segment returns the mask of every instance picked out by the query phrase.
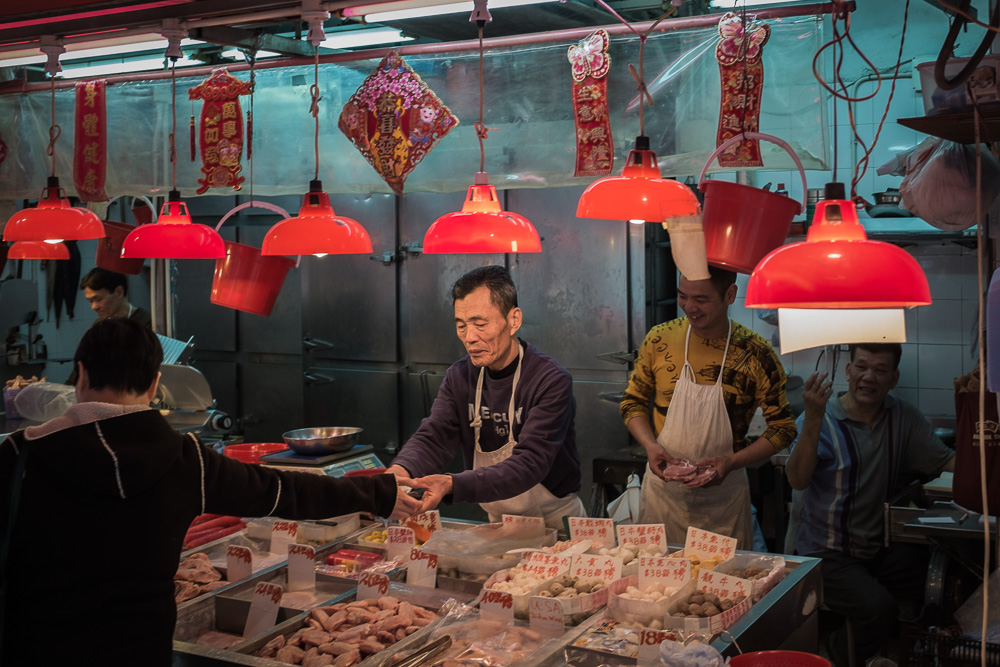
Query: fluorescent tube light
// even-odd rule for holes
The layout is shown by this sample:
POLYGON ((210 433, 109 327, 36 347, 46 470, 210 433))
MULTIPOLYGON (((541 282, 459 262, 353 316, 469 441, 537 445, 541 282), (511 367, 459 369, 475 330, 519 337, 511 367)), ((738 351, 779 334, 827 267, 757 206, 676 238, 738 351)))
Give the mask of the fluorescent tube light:
MULTIPOLYGON (((456 13, 472 13, 474 6, 472 0, 450 3, 429 5, 409 0, 403 0, 399 2, 390 2, 360 7, 352 7, 344 10, 345 16, 363 16, 366 22, 375 23, 456 13)), ((494 9, 552 2, 556 0, 490 0, 489 9, 494 9)))
POLYGON ((906 342, 904 309, 792 309, 778 308, 778 315, 781 355, 804 349, 833 345, 868 342, 889 343, 906 342))
MULTIPOLYGON (((246 54, 242 50, 234 48, 220 52, 223 57, 234 58, 244 58, 246 54)), ((281 54, 279 53, 261 50, 257 52, 256 57, 258 59, 280 56, 281 54)))
MULTIPOLYGON (((90 59, 113 55, 123 55, 148 51, 165 50, 167 43, 167 39, 157 39, 138 42, 118 43, 112 43, 96 47, 92 46, 88 48, 85 43, 67 45, 67 51, 59 57, 61 62, 90 59)), ((46 62, 46 56, 42 54, 7 58, 0 52, 0 67, 12 67, 16 66, 42 63, 46 62)), ((202 40, 184 39, 180 42, 182 47, 200 45, 206 43, 202 40)), ((23 50, 16 53, 24 53, 23 50)))
MULTIPOLYGON (((124 61, 87 66, 66 68, 61 73, 62 77, 67 79, 96 77, 143 71, 160 71, 167 68, 166 57, 162 58, 124 61)), ((185 57, 177 60, 177 67, 197 65, 204 65, 202 61, 192 60, 185 57)))
POLYGON ((711 0, 710 7, 717 8, 724 8, 729 9, 734 8, 767 5, 780 5, 791 4, 800 0, 711 0))
POLYGON ((327 38, 318 46, 330 49, 341 49, 400 42, 410 41, 416 38, 409 36, 404 36, 401 31, 389 28, 378 28, 376 29, 357 29, 346 31, 328 33, 327 38))

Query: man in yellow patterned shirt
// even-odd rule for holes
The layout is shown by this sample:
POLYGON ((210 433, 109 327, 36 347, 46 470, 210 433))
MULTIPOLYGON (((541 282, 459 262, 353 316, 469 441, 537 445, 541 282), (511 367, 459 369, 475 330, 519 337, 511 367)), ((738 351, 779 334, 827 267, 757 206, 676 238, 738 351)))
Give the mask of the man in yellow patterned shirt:
POLYGON ((749 488, 744 468, 785 448, 794 440, 796 429, 785 391, 786 375, 776 353, 761 336, 728 318, 728 311, 736 296, 735 273, 710 266, 710 279, 691 281, 682 277, 678 286, 678 303, 686 316, 652 327, 643 342, 619 411, 629 431, 647 453, 648 465, 642 482, 640 523, 665 523, 668 542, 684 543, 688 525, 738 538, 737 548, 751 549, 753 529, 749 488), (757 408, 761 408, 768 429, 751 443, 746 434, 757 408), (682 459, 699 468, 699 474, 691 481, 667 481, 689 475, 673 475, 682 459))

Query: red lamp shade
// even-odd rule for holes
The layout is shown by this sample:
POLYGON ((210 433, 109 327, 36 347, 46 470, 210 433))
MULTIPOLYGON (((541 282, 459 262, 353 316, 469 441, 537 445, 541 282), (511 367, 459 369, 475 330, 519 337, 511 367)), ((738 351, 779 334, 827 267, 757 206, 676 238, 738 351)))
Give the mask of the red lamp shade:
POLYGON ((64 243, 52 243, 41 241, 19 241, 12 244, 8 251, 7 256, 8 259, 21 259, 32 260, 36 259, 67 260, 70 258, 69 251, 64 243))
POLYGON ((869 240, 858 220, 854 204, 844 199, 842 185, 839 199, 828 199, 818 203, 814 221, 807 234, 807 240, 779 247, 764 257, 753 270, 747 286, 746 306, 753 308, 797 308, 834 309, 897 308, 930 305, 931 297, 927 280, 917 261, 905 251, 892 244, 869 240))
POLYGON ((226 256, 225 244, 217 232, 209 226, 192 223, 186 204, 180 200, 180 192, 172 190, 162 208, 156 223, 137 226, 122 243, 121 258, 194 259, 216 259, 226 256))
POLYGON ((369 234, 361 224, 352 219, 336 215, 319 180, 313 180, 300 208, 298 216, 281 221, 269 230, 262 244, 261 255, 296 255, 359 254, 372 252, 372 244, 369 234))
POLYGON ((59 184, 58 177, 49 177, 48 184, 36 208, 23 209, 11 217, 4 229, 3 241, 48 241, 79 240, 103 238, 105 234, 102 222, 94 213, 84 208, 72 207, 59 184))
POLYGON ((634 223, 654 222, 659 223, 672 218, 694 216, 700 212, 700 205, 694 192, 687 186, 671 179, 663 179, 657 164, 655 153, 649 149, 649 137, 639 136, 636 140, 636 149, 630 151, 621 176, 604 177, 592 183, 580 197, 576 217, 617 220, 627 220, 634 223))
POLYGON ((426 232, 423 243, 423 252, 431 254, 452 253, 530 253, 541 252, 541 242, 537 231, 529 220, 519 214, 502 211, 495 188, 489 184, 486 172, 477 172, 474 184, 470 187, 461 211, 447 214, 437 219, 426 232))

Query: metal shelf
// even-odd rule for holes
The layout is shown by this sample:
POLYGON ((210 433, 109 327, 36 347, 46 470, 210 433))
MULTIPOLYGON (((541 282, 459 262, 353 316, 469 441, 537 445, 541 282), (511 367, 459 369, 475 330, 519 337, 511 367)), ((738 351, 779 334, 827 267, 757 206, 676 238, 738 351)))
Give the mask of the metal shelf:
MULTIPOLYGON (((975 143, 975 123, 974 112, 964 112, 907 118, 901 118, 896 121, 906 127, 934 136, 964 144, 970 144, 975 143)), ((980 138, 983 143, 1000 140, 1000 111, 994 110, 980 113, 980 138)))

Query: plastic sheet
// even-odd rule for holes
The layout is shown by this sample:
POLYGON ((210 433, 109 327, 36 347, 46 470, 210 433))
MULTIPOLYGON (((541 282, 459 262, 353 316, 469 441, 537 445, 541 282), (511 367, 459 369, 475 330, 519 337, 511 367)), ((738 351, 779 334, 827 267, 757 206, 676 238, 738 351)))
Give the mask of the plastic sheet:
MULTIPOLYGON (((485 144, 486 168, 496 188, 540 188, 585 184, 593 178, 573 178, 575 142, 567 42, 489 49, 485 56, 485 123, 491 130, 485 144)), ((645 77, 655 106, 645 108, 645 129, 664 175, 697 175, 715 146, 720 96, 719 71, 713 52, 719 36, 715 27, 659 32, 648 37, 644 58, 645 77)), ((790 144, 807 169, 828 169, 825 93, 814 78, 810 62, 822 39, 822 23, 816 16, 769 20, 772 32, 763 56, 765 72, 760 131, 781 137, 790 144)), ((312 66, 257 70, 254 104, 254 194, 262 196, 301 194, 314 174, 313 121, 309 113, 312 66)), ((171 131, 170 80, 109 84, 107 97, 108 141, 107 192, 111 195, 164 195, 172 183, 167 140, 171 131)), ((405 192, 465 192, 479 166, 479 146, 473 126, 478 117, 478 52, 472 51, 404 57, 462 122, 431 152, 407 179, 405 192)), ((342 107, 379 60, 320 64, 320 175, 326 191, 333 193, 387 193, 391 190, 336 126, 342 107)), ((50 120, 50 91, 34 91, 24 95, 0 95, 0 130, 11 149, 0 175, 0 199, 38 198, 52 165, 45 154, 50 120)), ((629 34, 612 38, 608 92, 618 174, 639 130, 638 96, 626 66, 638 63, 639 37, 629 34)), ((73 88, 56 90, 56 119, 63 130, 57 149, 57 172, 72 193, 73 88)), ((203 78, 183 77, 180 70, 177 82, 177 137, 184 137, 191 105, 186 92, 203 78)), ((185 150, 179 150, 177 183, 183 197, 191 197, 197 187, 200 163, 189 161, 185 150)), ((795 168, 784 149, 762 144, 765 167, 770 170, 795 168)), ((208 195, 232 195, 230 188, 211 188, 208 195)))

